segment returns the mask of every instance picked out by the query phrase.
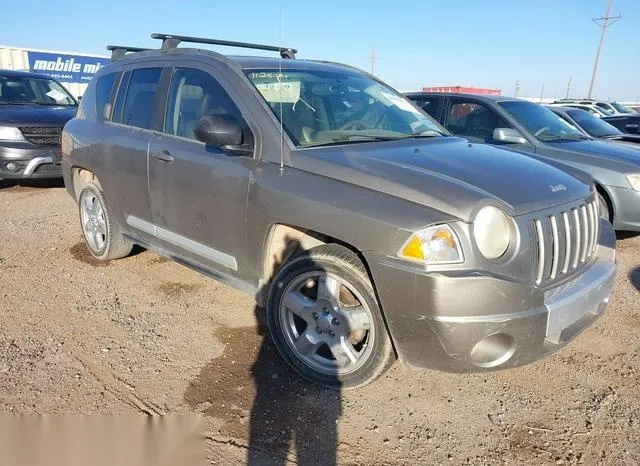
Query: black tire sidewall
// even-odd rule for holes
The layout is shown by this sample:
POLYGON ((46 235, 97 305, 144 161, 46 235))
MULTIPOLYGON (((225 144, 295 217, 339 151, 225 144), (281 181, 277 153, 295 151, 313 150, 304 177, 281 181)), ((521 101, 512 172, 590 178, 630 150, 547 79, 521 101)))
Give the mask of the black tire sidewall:
POLYGON ((112 229, 109 212, 103 195, 99 188, 92 183, 87 183, 82 189, 78 198, 79 216, 80 214, 81 227, 86 246, 92 256, 99 260, 104 260, 108 257, 111 245, 112 233, 112 229), (106 230, 105 247, 100 251, 94 251, 86 237, 86 235, 82 221, 82 205, 83 199, 86 193, 90 193, 96 196, 101 205, 105 218, 106 230))
POLYGON ((267 303, 267 320, 271 336, 278 351, 288 364, 305 379, 329 388, 349 388, 364 385, 377 377, 387 366, 392 350, 387 330, 380 311, 375 294, 367 276, 355 268, 337 258, 322 256, 304 255, 294 259, 283 267, 275 276, 269 291, 269 295, 267 303), (342 375, 328 375, 315 370, 307 365, 288 344, 279 317, 280 305, 284 292, 288 286, 297 276, 310 271, 322 271, 339 276, 355 287, 365 301, 371 312, 374 327, 372 347, 367 360, 356 371, 342 375))

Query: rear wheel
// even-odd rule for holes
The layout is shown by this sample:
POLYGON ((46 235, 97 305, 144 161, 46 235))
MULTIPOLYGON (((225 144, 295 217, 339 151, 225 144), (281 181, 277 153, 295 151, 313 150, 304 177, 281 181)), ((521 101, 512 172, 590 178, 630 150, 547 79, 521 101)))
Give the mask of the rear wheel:
POLYGON ((124 238, 119 225, 113 220, 100 187, 94 180, 85 184, 80 193, 78 202, 81 225, 86 244, 91 254, 98 260, 105 261, 125 257, 131 252, 133 244, 124 238))
POLYGON ((362 263, 356 255, 342 246, 330 244, 314 248, 295 258, 281 268, 272 282, 267 307, 267 315, 270 331, 275 344, 283 358, 305 379, 330 388, 347 388, 361 386, 371 382, 384 372, 395 359, 391 343, 370 281, 362 263))

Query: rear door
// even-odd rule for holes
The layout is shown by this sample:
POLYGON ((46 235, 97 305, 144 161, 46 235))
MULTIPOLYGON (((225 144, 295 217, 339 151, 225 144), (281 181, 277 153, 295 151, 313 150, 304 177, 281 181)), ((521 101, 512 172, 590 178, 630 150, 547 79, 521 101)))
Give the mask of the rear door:
MULTIPOLYGON (((247 267, 242 267, 246 257, 246 206, 249 183, 254 162, 253 156, 241 156, 226 152, 218 147, 207 146, 196 139, 193 130, 200 117, 213 114, 232 114, 240 123, 245 121, 234 100, 235 95, 232 88, 213 65, 196 62, 181 62, 171 69, 166 100, 166 108, 162 132, 153 138, 150 144, 149 173, 151 211, 158 238, 164 242, 164 247, 189 260, 231 276, 238 276, 238 270, 246 271, 247 267)), ((246 142, 252 144, 253 136, 249 126, 244 124, 243 132, 246 142)))
POLYGON ((146 67, 140 67, 121 73, 118 89, 112 108, 103 109, 105 120, 102 142, 96 149, 98 154, 93 161, 108 202, 123 225, 131 225, 137 221, 151 221, 147 173, 147 157, 149 146, 157 118, 159 105, 158 93, 162 68, 149 63, 146 67))
POLYGON ((505 143, 501 141, 494 140, 493 136, 495 130, 499 128, 516 129, 492 107, 482 102, 471 97, 450 97, 446 106, 445 113, 445 121, 444 125, 452 134, 463 137, 472 142, 493 144, 520 150, 534 151, 534 147, 529 144, 523 144, 505 143))
POLYGON ((437 121, 442 124, 443 123, 441 114, 443 105, 444 98, 441 96, 436 96, 420 95, 420 96, 412 98, 416 105, 417 105, 424 111, 437 121))

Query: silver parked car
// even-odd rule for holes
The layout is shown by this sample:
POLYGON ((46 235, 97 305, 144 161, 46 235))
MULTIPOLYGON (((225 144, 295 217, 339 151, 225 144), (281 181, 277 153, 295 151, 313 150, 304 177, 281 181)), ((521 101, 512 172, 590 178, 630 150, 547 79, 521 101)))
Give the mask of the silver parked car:
POLYGON ((616 230, 640 231, 640 151, 632 148, 592 139, 544 106, 524 100, 499 96, 434 93, 411 93, 407 96, 417 103, 452 133, 466 138, 470 141, 496 145, 519 153, 523 153, 556 166, 581 170, 588 173, 594 178, 600 199, 600 214, 612 222, 616 230))
POLYGON ((628 134, 624 133, 614 126, 586 111, 578 108, 566 107, 554 105, 549 105, 548 108, 559 116, 591 138, 640 149, 640 135, 636 134, 628 134))
POLYGON ((599 218, 597 194, 588 174, 580 180, 535 159, 454 137, 395 90, 366 73, 344 65, 292 59, 296 50, 252 44, 223 42, 228 45, 279 51, 281 58, 229 57, 214 52, 177 47, 180 42, 222 43, 216 40, 155 34, 163 41, 162 49, 125 54, 128 48, 115 47, 113 62, 101 68, 84 95, 78 115, 66 125, 63 134, 63 174, 68 191, 78 204, 82 229, 89 251, 101 261, 125 257, 136 243, 255 295, 265 309, 271 336, 282 357, 305 378, 328 387, 355 387, 376 379, 397 357, 408 366, 458 372, 495 370, 527 364, 561 348, 603 313, 613 286, 615 271, 615 237, 610 223, 599 218))

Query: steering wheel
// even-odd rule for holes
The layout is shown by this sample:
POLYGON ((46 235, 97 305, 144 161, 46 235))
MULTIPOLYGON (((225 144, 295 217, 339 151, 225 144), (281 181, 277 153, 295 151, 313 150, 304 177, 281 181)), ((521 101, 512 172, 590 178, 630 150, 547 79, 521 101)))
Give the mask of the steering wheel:
POLYGON ((539 136, 546 131, 550 129, 548 126, 546 126, 542 128, 533 134, 537 137, 539 136))
POLYGON ((347 130, 363 130, 368 128, 368 125, 364 122, 360 120, 351 120, 346 123, 338 129, 342 131, 347 130))

